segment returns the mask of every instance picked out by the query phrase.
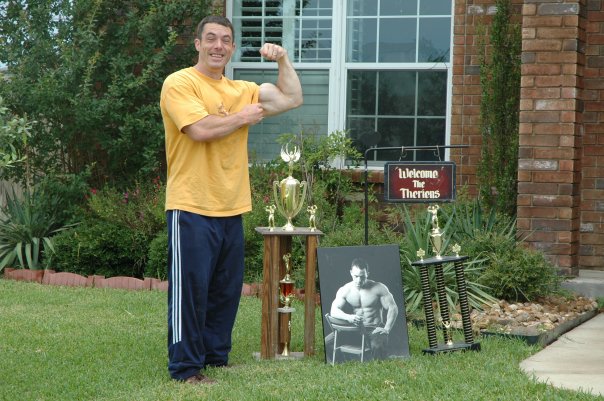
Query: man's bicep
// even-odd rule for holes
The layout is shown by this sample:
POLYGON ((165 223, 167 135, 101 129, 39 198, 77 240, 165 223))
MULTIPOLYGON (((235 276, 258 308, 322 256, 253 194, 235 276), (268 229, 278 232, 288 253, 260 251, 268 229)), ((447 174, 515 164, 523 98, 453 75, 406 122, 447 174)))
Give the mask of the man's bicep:
POLYGON ((286 110, 287 101, 286 97, 277 86, 271 83, 262 83, 259 88, 259 102, 261 103, 266 115, 271 115, 280 113, 286 110))

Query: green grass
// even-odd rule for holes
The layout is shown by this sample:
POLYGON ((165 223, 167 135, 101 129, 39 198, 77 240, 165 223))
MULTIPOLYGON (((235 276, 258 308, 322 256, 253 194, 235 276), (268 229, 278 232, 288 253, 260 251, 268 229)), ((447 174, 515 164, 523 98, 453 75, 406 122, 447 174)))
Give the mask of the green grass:
MULTIPOLYGON (((492 400, 600 400, 604 398, 554 388, 531 380, 519 370, 519 362, 539 350, 519 341, 496 338, 480 338, 482 351, 432 356, 422 355, 421 350, 428 346, 425 330, 409 327, 411 358, 404 360, 364 363, 347 363, 333 367, 324 363, 321 327, 317 312, 317 356, 295 361, 257 361, 252 354, 260 350, 260 299, 243 298, 234 333, 234 347, 230 361, 238 366, 227 370, 213 369, 206 373, 219 383, 209 387, 188 385, 172 381, 167 374, 166 327, 166 293, 153 291, 126 291, 107 289, 65 288, 4 280, 0 281, 0 400, 14 401, 37 400, 234 400, 492 400)), ((298 304, 294 319, 292 351, 302 350, 302 305, 298 304)))

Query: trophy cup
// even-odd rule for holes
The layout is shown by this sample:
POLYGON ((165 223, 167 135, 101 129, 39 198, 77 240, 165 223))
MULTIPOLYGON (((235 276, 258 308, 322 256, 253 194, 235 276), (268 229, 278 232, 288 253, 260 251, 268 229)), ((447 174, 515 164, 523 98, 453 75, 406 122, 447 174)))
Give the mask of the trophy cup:
POLYGON ((443 241, 442 235, 443 233, 440 229, 438 223, 438 219, 437 214, 439 209, 439 205, 433 205, 428 207, 428 211, 432 214, 431 223, 432 221, 432 228, 430 234, 430 241, 432 245, 435 255, 437 259, 441 259, 441 253, 443 241))
POLYGON ((306 194, 307 186, 306 181, 300 182, 292 176, 294 163, 298 161, 300 157, 300 151, 296 146, 293 152, 290 152, 287 145, 281 151, 281 157, 284 162, 288 163, 289 171, 289 176, 282 180, 273 182, 274 198, 278 210, 287 220, 287 224, 281 228, 286 231, 294 231, 294 227, 291 220, 299 213, 303 205, 306 194))
POLYGON ((282 314, 283 314, 280 320, 282 327, 287 326, 286 331, 281 330, 280 336, 283 344, 283 350, 281 356, 286 357, 290 356, 289 346, 291 335, 291 313, 296 310, 290 306, 294 297, 293 288, 294 290, 294 282, 291 278, 290 273, 290 266, 289 261, 292 255, 288 253, 283 256, 283 258, 285 265, 285 275, 283 279, 279 281, 280 284, 279 289, 280 293, 279 298, 283 306, 276 309, 282 314))

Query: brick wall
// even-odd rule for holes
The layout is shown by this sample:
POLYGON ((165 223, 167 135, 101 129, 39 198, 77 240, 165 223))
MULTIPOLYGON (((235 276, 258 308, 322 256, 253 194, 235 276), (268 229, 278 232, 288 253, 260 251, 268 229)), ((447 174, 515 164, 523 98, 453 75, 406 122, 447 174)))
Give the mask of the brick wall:
POLYGON ((583 78, 585 62, 585 0, 548 1, 538 0, 526 0, 522 10, 523 19, 522 24, 522 63, 518 189, 518 228, 521 234, 528 235, 527 241, 534 247, 543 251, 566 274, 574 273, 579 264, 579 249, 581 162, 583 119, 583 105, 581 99, 584 82, 583 78))
POLYGON ((583 138, 583 148, 581 153, 582 165, 580 213, 581 220, 579 238, 579 267, 589 269, 595 268, 604 269, 604 127, 604 1, 596 0, 587 0, 586 5, 587 22, 586 27, 586 44, 585 48, 586 62, 584 70, 584 81, 583 99, 584 103, 583 122, 584 129, 583 138))

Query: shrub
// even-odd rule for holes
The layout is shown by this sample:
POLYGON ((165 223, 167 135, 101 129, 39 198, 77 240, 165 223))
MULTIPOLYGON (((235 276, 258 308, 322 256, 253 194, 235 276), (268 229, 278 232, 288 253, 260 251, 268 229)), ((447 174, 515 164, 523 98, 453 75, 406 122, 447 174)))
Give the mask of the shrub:
POLYGON ((147 277, 157 278, 161 280, 167 280, 168 252, 167 246, 168 242, 168 234, 166 229, 157 235, 150 243, 144 276, 147 277))
POLYGON ((510 301, 531 301, 539 297, 553 293, 559 290, 561 279, 558 275, 555 268, 546 259, 542 253, 519 245, 512 247, 506 247, 500 252, 492 251, 488 253, 489 262, 487 268, 481 278, 481 282, 490 287, 493 296, 510 301))
POLYGON ((127 276, 142 278, 147 255, 148 240, 136 232, 119 224, 96 218, 89 218, 77 227, 66 231, 55 237, 55 249, 56 253, 51 267, 58 271, 77 273, 85 276, 92 275, 102 275, 106 277, 127 276))
POLYGON ((83 212, 84 218, 82 225, 61 237, 56 250, 57 255, 54 261, 54 269, 68 271, 85 275, 98 274, 110 277, 124 275, 142 278, 146 268, 149 246, 153 239, 160 233, 166 230, 164 207, 164 188, 157 178, 153 183, 136 184, 133 189, 122 191, 110 187, 99 191, 93 190, 88 198, 87 209, 83 212))

